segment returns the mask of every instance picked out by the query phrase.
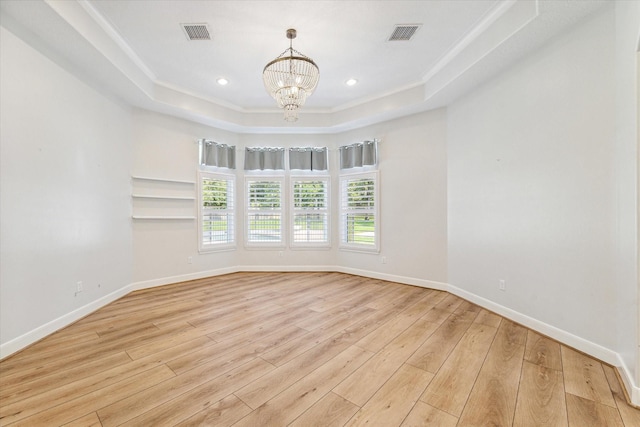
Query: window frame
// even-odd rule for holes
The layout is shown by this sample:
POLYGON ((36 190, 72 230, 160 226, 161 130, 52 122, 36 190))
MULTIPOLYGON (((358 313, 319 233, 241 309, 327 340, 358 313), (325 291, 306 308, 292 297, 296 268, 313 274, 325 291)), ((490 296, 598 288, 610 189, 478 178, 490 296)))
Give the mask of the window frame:
POLYGON ((380 217, 380 175, 378 170, 372 171, 364 171, 341 173, 338 178, 338 197, 339 227, 338 231, 339 235, 339 249, 347 251, 371 253, 380 253, 380 247, 381 236, 380 217), (345 209, 346 196, 345 192, 349 182, 361 179, 371 179, 374 184, 373 194, 374 200, 374 204, 373 209, 345 209), (348 214, 359 214, 373 213, 374 219, 374 240, 373 244, 356 243, 345 241, 348 235, 346 222, 348 214))
POLYGON ((289 175, 289 218, 290 222, 289 231, 289 247, 293 250, 316 249, 331 249, 331 236, 332 232, 331 219, 331 177, 326 173, 311 173, 301 174, 299 173, 294 175, 289 175), (320 212, 326 216, 326 227, 325 231, 326 237, 326 241, 318 242, 295 242, 295 222, 296 214, 315 214, 320 212), (297 209, 295 206, 295 184, 299 182, 318 182, 316 181, 324 182, 325 194, 325 208, 320 210, 306 209, 297 209))
POLYGON ((245 173, 244 180, 244 213, 245 215, 243 228, 244 232, 244 244, 247 249, 282 249, 287 247, 287 212, 286 187, 285 176, 281 175, 254 173, 245 173), (275 242, 263 241, 250 241, 250 227, 249 222, 253 211, 250 207, 249 199, 250 195, 249 186, 250 182, 259 182, 262 181, 280 182, 280 207, 276 210, 269 210, 264 212, 275 212, 280 214, 280 241, 275 242))
POLYGON ((228 173, 217 171, 212 171, 198 170, 198 249, 200 253, 204 253, 233 250, 237 249, 237 191, 236 178, 235 174, 228 173), (219 211, 224 211, 226 215, 231 215, 232 219, 232 225, 227 227, 227 233, 232 232, 233 240, 220 243, 213 243, 205 244, 203 239, 204 235, 204 217, 206 209, 204 208, 203 197, 204 184, 203 181, 206 179, 224 180, 232 184, 231 194, 232 196, 232 207, 219 211))

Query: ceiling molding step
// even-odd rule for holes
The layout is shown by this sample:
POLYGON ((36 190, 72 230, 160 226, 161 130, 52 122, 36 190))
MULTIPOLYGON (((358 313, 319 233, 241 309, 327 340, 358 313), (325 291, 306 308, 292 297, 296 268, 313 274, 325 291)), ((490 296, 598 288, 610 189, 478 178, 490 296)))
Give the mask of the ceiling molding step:
POLYGON ((507 0, 498 4, 485 18, 454 47, 424 76, 425 88, 425 99, 430 99, 451 84, 494 51, 505 42, 536 19, 539 15, 538 0, 530 1, 507 0))

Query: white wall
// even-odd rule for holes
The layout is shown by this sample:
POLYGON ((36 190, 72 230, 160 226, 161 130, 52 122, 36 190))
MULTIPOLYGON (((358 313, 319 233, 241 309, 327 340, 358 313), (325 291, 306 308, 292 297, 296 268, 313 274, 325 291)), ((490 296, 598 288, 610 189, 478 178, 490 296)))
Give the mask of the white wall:
POLYGON ((106 99, 33 49, 4 28, 0 28, 0 112, 0 232, 2 236, 0 244, 0 340, 3 355, 37 339, 96 307, 101 298, 126 286, 131 282, 132 265, 129 186, 128 171, 130 167, 131 123, 130 110, 106 99), (83 281, 84 291, 75 297, 77 281, 83 281))
POLYGON ((367 271, 379 277, 398 278, 405 277, 404 282, 439 288, 447 281, 447 233, 446 110, 440 109, 370 126, 335 136, 338 146, 366 139, 380 138, 379 151, 381 225, 381 251, 379 255, 341 251, 338 260, 342 268, 367 271), (380 263, 383 255, 386 259, 386 264, 380 263))
MULTIPOLYGON (((636 228, 636 193, 635 138, 617 135, 616 46, 615 10, 611 7, 565 34, 479 89, 450 106, 448 113, 449 243, 449 283, 460 290, 550 326, 549 332, 576 338, 569 343, 592 353, 600 348, 606 356, 613 350, 624 357, 624 362, 631 370, 635 365, 637 302, 636 228), (500 279, 506 280, 506 292, 497 289, 500 279)), ((634 88, 626 83, 622 89, 634 97, 634 88)), ((627 82, 630 69, 623 73, 627 82)), ((638 120, 627 114, 625 120, 638 120)))

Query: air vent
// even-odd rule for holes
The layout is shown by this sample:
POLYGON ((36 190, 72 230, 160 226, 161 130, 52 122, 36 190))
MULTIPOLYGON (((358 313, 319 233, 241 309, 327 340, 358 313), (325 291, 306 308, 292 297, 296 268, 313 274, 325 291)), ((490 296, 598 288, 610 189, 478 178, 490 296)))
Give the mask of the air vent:
POLYGON ((211 39, 207 23, 190 23, 188 24, 180 24, 188 40, 211 40, 211 39))
POLYGON ((396 25, 393 32, 387 41, 407 41, 411 39, 415 33, 420 27, 420 24, 408 24, 404 25, 396 25))

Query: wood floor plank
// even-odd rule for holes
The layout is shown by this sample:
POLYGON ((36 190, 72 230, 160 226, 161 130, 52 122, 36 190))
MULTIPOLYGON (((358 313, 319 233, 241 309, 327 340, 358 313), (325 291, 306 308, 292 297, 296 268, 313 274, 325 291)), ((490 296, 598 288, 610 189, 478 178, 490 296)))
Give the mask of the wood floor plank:
POLYGON ((380 350, 397 336, 404 331, 421 317, 434 306, 429 293, 419 299, 412 305, 387 322, 383 324, 377 329, 361 339, 356 345, 369 351, 376 352, 380 350))
POLYGON ((257 357, 260 349, 267 343, 271 342, 275 344, 286 337, 290 336, 297 331, 306 332, 292 325, 291 327, 277 331, 267 336, 261 341, 250 343, 230 353, 221 352, 209 361, 198 365, 189 370, 181 370, 179 375, 166 381, 128 398, 123 399, 109 406, 104 407, 98 411, 104 426, 114 426, 122 423, 169 401, 203 384, 246 364, 257 357))
POLYGON ((27 411, 18 414, 14 414, 0 419, 0 425, 11 423, 15 427, 23 427, 61 425, 77 419, 78 415, 97 411, 101 406, 110 404, 124 397, 132 395, 174 376, 173 372, 163 365, 129 377, 121 381, 80 396, 74 399, 66 401, 56 406, 51 406, 45 410, 26 417, 27 411))
POLYGON ((198 386, 160 406, 155 407, 149 411, 119 425, 126 426, 149 426, 174 425, 185 420, 215 404, 233 392, 234 389, 257 379, 266 373, 273 370, 274 366, 263 360, 256 358, 246 364, 236 368, 225 375, 216 378, 198 386))
POLYGON ((322 398, 289 425, 289 427, 342 427, 360 408, 356 405, 339 396, 332 392, 329 392, 322 398))
POLYGON ((330 360, 352 345, 354 340, 351 334, 345 333, 341 333, 332 339, 326 340, 304 353, 288 362, 282 365, 259 380, 254 382, 235 392, 235 394, 254 410, 314 370, 330 360))
POLYGON ((92 411, 92 413, 86 415, 82 417, 68 423, 63 426, 65 427, 103 427, 96 413, 92 411))
MULTIPOLYGON (((452 350, 474 320, 477 314, 469 312, 465 312, 460 314, 452 313, 447 319, 416 351, 407 362, 411 365, 435 374, 442 365, 452 350)), ((457 306, 461 305, 461 301, 455 301, 457 306)), ((437 309, 447 311, 436 306, 435 310, 437 309)))
POLYGON ((550 426, 564 427, 568 426, 564 387, 562 372, 540 365, 525 361, 523 364, 513 427, 527 427, 550 426))
POLYGON ((567 410, 568 414, 569 427, 624 427, 624 424, 617 409, 605 404, 577 396, 570 393, 566 393, 567 410))
POLYGON ((34 396, 95 375, 99 375, 100 373, 131 362, 131 358, 124 352, 120 352, 93 360, 79 365, 73 366, 68 369, 39 372, 37 376, 30 381, 23 377, 20 382, 9 384, 2 379, 2 385, 0 388, 0 398, 3 406, 14 403, 26 398, 34 396))
POLYGON ((559 343, 555 341, 529 330, 527 336, 527 340, 525 354, 525 360, 529 362, 555 370, 562 371, 562 359, 560 345, 559 343))
POLYGON ((478 315, 474 321, 474 323, 479 323, 496 328, 496 330, 499 326, 501 321, 501 316, 484 309, 481 309, 478 315))
POLYGON ((565 388, 566 392, 578 396, 613 407, 617 407, 613 397, 601 363, 590 357, 569 348, 565 346, 561 346, 562 361, 563 367, 565 388))
POLYGON ((480 372, 458 423, 459 427, 468 426, 483 426, 487 425, 504 426, 512 425, 514 416, 517 394, 524 355, 527 329, 512 322, 503 319, 480 372))
POLYGON ((394 373, 425 339, 431 335, 438 325, 420 319, 386 346, 332 391, 359 406, 364 405, 375 393, 394 373))
POLYGON ((230 426, 251 412, 251 408, 234 395, 232 394, 211 405, 185 420, 176 424, 176 427, 191 427, 210 426, 223 427, 230 426))
POLYGON ((622 419, 626 426, 640 426, 640 409, 632 407, 628 404, 623 390, 619 382, 613 367, 603 364, 603 368, 615 400, 622 419))
POLYGON ((481 324, 472 324, 466 332, 438 372, 433 380, 420 399, 421 401, 455 416, 460 417, 470 393, 497 331, 495 328, 481 324))
POLYGON ((337 384, 371 357, 372 353, 355 346, 351 346, 313 371, 282 392, 260 406, 234 426, 240 427, 271 426, 286 426, 308 409, 325 395, 337 384))
POLYGON ((400 426, 403 427, 421 427, 425 426, 444 427, 456 427, 458 422, 458 418, 452 415, 431 406, 423 402, 418 401, 400 426))
POLYGON ((404 364, 398 370, 349 421, 345 426, 378 425, 400 425, 409 413, 433 377, 432 373, 404 364))

